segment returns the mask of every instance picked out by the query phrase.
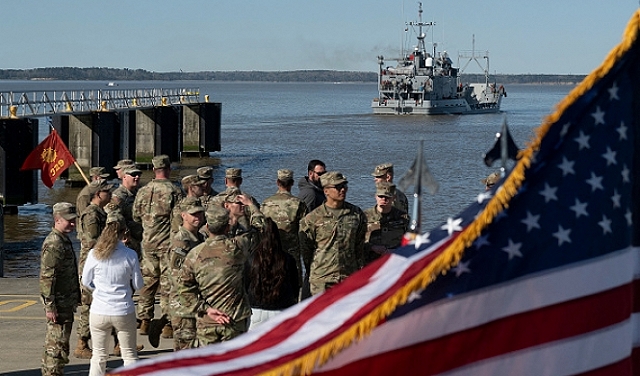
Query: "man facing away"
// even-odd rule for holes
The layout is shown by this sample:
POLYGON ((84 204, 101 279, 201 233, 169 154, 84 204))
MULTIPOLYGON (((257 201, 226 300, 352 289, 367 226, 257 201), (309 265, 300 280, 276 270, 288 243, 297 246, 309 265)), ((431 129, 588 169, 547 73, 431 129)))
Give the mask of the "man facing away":
POLYGON ((326 167, 323 161, 315 159, 308 162, 308 174, 300 179, 298 183, 299 194, 298 197, 307 205, 309 213, 310 212, 323 203, 325 199, 325 195, 320 182, 320 177, 326 173, 326 167))
POLYGON ((42 362, 42 376, 63 375, 64 365, 69 362, 70 347, 69 342, 76 308, 80 303, 80 289, 76 256, 70 239, 68 235, 75 228, 76 213, 74 204, 62 202, 53 205, 53 214, 54 224, 52 230, 45 239, 42 246, 41 263, 39 281, 40 293, 46 316, 47 324, 42 362))
POLYGON ((302 266, 300 252, 300 246, 298 234, 300 221, 308 212, 306 204, 290 193, 294 182, 293 171, 286 169, 281 169, 277 171, 276 184, 278 188, 277 192, 263 201, 261 210, 265 217, 270 217, 277 225, 283 250, 293 256, 296 261, 298 273, 298 280, 299 286, 302 286, 302 266))
POLYGON ((315 295, 324 291, 345 279, 351 274, 361 268, 364 262, 364 242, 366 231, 366 219, 362 209, 346 201, 346 196, 348 189, 348 182, 341 172, 328 172, 321 176, 321 182, 326 199, 324 203, 304 217, 300 224, 300 245, 305 267, 309 274, 308 279, 311 294, 315 295))
MULTIPOLYGON (((141 264, 143 278, 145 283, 144 287, 139 291, 138 310, 138 317, 140 321, 140 334, 147 335, 150 321, 154 316, 155 294, 160 290, 160 303, 163 315, 167 315, 166 320, 170 322, 168 307, 169 284, 168 277, 168 260, 171 244, 171 217, 172 211, 182 196, 182 191, 169 180, 171 171, 170 160, 167 155, 159 155, 152 158, 154 178, 137 192, 133 207, 133 220, 142 224, 143 229, 142 252, 143 256, 141 264)), ((163 337, 168 338, 172 337, 172 330, 169 323, 163 330, 163 337)))

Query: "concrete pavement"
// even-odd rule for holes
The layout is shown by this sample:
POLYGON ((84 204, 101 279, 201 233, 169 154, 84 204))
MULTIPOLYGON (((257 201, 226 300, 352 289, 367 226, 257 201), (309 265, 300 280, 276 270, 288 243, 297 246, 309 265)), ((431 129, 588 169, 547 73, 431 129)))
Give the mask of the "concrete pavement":
MULTIPOLYGON (((37 278, 0 278, 0 375, 15 376, 34 376, 41 375, 40 369, 46 325, 46 321, 43 308, 38 295, 39 290, 37 278)), ((138 335, 138 344, 144 344, 144 349, 138 353, 141 359, 172 352, 173 339, 161 339, 159 347, 154 349, 149 343, 147 336, 138 335)), ((65 375, 87 375, 89 368, 89 360, 77 359, 70 355, 70 362, 65 368, 65 375)), ((121 358, 111 355, 108 362, 108 368, 112 369, 122 365, 121 358)), ((77 339, 75 325, 71 337, 71 352, 73 352, 77 339)), ((156 304, 156 315, 160 314, 160 306, 156 304)))

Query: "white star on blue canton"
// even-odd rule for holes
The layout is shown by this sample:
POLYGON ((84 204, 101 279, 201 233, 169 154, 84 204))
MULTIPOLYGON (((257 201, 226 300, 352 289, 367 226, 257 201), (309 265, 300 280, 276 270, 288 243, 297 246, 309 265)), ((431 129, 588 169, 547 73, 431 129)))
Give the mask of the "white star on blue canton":
POLYGON ((468 268, 470 261, 465 261, 467 262, 459 262, 452 270, 456 273, 456 277, 458 277, 464 273, 470 273, 471 271, 469 267, 468 268))
POLYGON ((463 228, 459 225, 463 222, 462 218, 455 219, 455 220, 452 218, 448 218, 446 224, 440 227, 444 230, 447 230, 449 235, 453 234, 454 231, 461 231, 462 229, 463 228))
POLYGON ((543 191, 539 192, 541 195, 545 197, 545 203, 546 203, 552 200, 558 200, 556 195, 557 187, 550 187, 547 182, 546 184, 545 182, 545 188, 543 191))
POLYGON ((621 206, 621 202, 620 204, 621 196, 617 191, 618 190, 614 189, 614 193, 612 197, 611 198, 613 203, 613 207, 616 208, 622 207, 621 206))
POLYGON ((632 213, 628 208, 625 214, 625 218, 627 222, 628 225, 631 226, 633 222, 632 219, 632 213))
POLYGON ((480 193, 477 197, 477 202, 480 204, 486 200, 490 199, 492 196, 493 195, 489 192, 482 192, 484 193, 480 193))
POLYGON ((607 160, 607 166, 611 165, 612 163, 613 165, 617 164, 616 155, 617 154, 616 152, 611 150, 610 147, 607 147, 607 152, 601 156, 606 160, 607 160))
POLYGON ((574 139, 579 145, 579 150, 581 150, 584 148, 589 149, 590 147, 589 142, 590 136, 586 135, 581 131, 580 132, 580 136, 575 139, 574 139))
POLYGON ((484 235, 482 235, 476 239, 476 241, 472 244, 474 245, 476 250, 480 249, 482 246, 491 244, 488 240, 488 235, 486 234, 484 235))
POLYGON ((527 212, 527 218, 523 219, 521 222, 527 226, 527 232, 530 232, 533 228, 537 228, 539 229, 541 228, 538 222, 540 217, 540 215, 532 215, 528 210, 527 212))
POLYGON ((618 88, 616 83, 614 83, 612 87, 608 89, 609 94, 610 96, 610 100, 619 100, 618 93, 618 88))
POLYGON ((565 176, 569 174, 574 174, 575 176, 575 172, 573 168, 575 162, 567 160, 563 155, 563 163, 557 166, 563 171, 563 176, 565 176))
POLYGON ((421 235, 417 235, 415 239, 415 249, 419 249, 422 244, 427 244, 431 242, 429 238, 430 234, 431 233, 427 232, 421 235))
POLYGON ((619 134, 619 140, 626 140, 627 138, 627 127, 625 126, 623 120, 620 125, 620 127, 616 128, 616 130, 619 134))
POLYGON ((570 237, 569 237, 571 230, 572 229, 566 229, 566 230, 561 226, 559 224, 558 228, 559 227, 558 231, 552 234, 554 237, 558 239, 558 246, 561 246, 564 242, 571 243, 570 237))
POLYGON ((501 249, 506 252, 509 256, 509 260, 517 256, 518 257, 522 257, 522 252, 521 254, 520 249, 522 245, 522 243, 514 243, 510 238, 509 241, 509 245, 501 249))
POLYGON ((600 189, 604 190, 603 186, 602 185, 602 177, 596 176, 593 172, 591 172, 591 178, 585 181, 590 185, 591 185, 592 191, 593 192, 598 189, 600 189))
POLYGON ((571 125, 570 121, 569 123, 565 123, 562 127, 560 134, 563 137, 567 134, 569 129, 571 125))
POLYGON ((570 209, 575 212, 577 218, 581 217, 579 216, 581 215, 585 215, 583 216, 588 217, 588 213, 586 210, 588 203, 581 203, 576 197, 575 201, 575 205, 571 206, 570 209))
POLYGON ((603 219, 597 224, 603 229, 603 234, 610 233, 612 232, 611 227, 611 223, 612 221, 608 219, 605 215, 603 215, 603 219))
POLYGON ((595 125, 603 124, 605 123, 604 120, 605 112, 601 111, 600 107, 598 105, 596 108, 596 112, 595 112, 591 114, 595 121, 595 125))
POLYGON ((421 291, 412 291, 407 299, 407 303, 410 303, 421 298, 421 291))
POLYGON ((625 164, 621 172, 623 181, 623 182, 627 183, 630 182, 630 175, 629 177, 630 171, 625 164))

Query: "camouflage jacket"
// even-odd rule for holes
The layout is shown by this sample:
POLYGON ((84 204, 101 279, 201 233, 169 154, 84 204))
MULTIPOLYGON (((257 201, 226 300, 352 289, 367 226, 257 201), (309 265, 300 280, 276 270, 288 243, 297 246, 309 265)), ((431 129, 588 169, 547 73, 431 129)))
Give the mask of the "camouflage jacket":
POLYGON ((233 226, 230 226, 227 236, 234 238, 242 236, 244 238, 243 241, 248 243, 248 249, 252 252, 257 248, 260 242, 260 234, 264 231, 266 224, 264 215, 256 205, 245 206, 245 215, 241 216, 233 226))
POLYGON ((209 307, 215 308, 229 315, 232 321, 238 322, 251 316, 251 310, 248 297, 243 284, 243 277, 244 265, 249 254, 247 244, 242 242, 243 237, 229 238, 224 235, 216 235, 209 238, 188 253, 182 267, 178 281, 178 293, 181 309, 177 312, 180 317, 197 317, 198 327, 216 325, 207 318, 206 311, 209 307))
POLYGON ((106 224, 107 215, 103 208, 94 204, 90 204, 79 217, 79 226, 81 229, 80 241, 81 239, 81 248, 79 264, 79 274, 81 275, 87 257, 90 250, 94 247, 106 224))
POLYGON ((202 204, 205 209, 206 210, 212 203, 214 199, 219 193, 216 191, 212 189, 210 194, 205 194, 201 197, 200 198, 202 204))
POLYGON ((142 224, 143 230, 142 248, 145 249, 161 251, 168 251, 171 243, 170 235, 171 225, 172 211, 175 206, 182 196, 182 191, 168 179, 154 179, 139 190, 134 201, 133 210, 133 220, 142 224))
POLYGON ((169 303, 173 313, 179 309, 179 304, 177 286, 181 268, 189 251, 204 241, 204 238, 201 233, 193 234, 183 227, 181 225, 176 234, 172 237, 169 264, 169 271, 168 276, 170 283, 169 303))
MULTIPOLYGON (((227 196, 228 196, 232 187, 228 187, 223 191, 221 192, 209 199, 208 200, 208 204, 206 205, 216 205, 223 206, 227 196)), ((258 202, 254 197, 247 193, 243 191, 241 191, 242 195, 249 196, 258 209, 259 207, 260 209, 260 205, 258 202)))
POLYGON ((300 250, 298 233, 300 220, 308 213, 308 209, 305 203, 285 190, 281 190, 263 201, 261 210, 265 217, 271 218, 277 225, 279 232, 283 250, 298 258, 300 250))
POLYGON ((305 264, 305 268, 309 271, 309 281, 328 284, 338 283, 363 266, 364 242, 366 231, 366 217, 360 208, 345 201, 342 209, 332 209, 326 206, 325 202, 302 219, 299 236, 302 256, 305 264))
POLYGON ((53 228, 45 239, 42 246, 41 262, 39 282, 41 299, 47 312, 56 312, 59 310, 73 310, 80 302, 80 288, 78 276, 78 271, 76 258, 71 241, 67 235, 53 228))
POLYGON ((385 214, 378 211, 375 206, 364 211, 367 221, 367 233, 365 239, 365 263, 368 263, 380 257, 381 255, 371 250, 371 245, 381 245, 386 247, 388 252, 400 246, 402 239, 408 228, 409 219, 407 214, 396 207, 392 207, 390 212, 385 214))
POLYGON ((393 206, 408 214, 409 211, 408 197, 401 191, 397 189, 396 190, 396 194, 395 199, 393 203, 393 206))

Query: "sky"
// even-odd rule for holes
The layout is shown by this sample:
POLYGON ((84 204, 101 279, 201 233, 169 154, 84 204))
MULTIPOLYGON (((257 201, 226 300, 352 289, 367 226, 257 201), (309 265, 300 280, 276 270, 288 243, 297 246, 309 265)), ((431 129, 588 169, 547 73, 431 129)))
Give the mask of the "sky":
MULTIPOLYGON (((316 69, 377 72, 377 56, 397 57, 403 45, 405 22, 417 20, 418 1, 404 0, 240 0, 53 0, 2 0, 4 18, 0 24, 0 69, 25 69, 47 67, 99 67, 141 69, 158 72, 317 70, 316 69)), ((428 30, 427 43, 437 42, 439 50, 446 50, 455 62, 459 51, 471 49, 474 34, 476 51, 489 51, 491 74, 588 74, 601 63, 609 51, 619 43, 626 25, 640 5, 638 0, 539 0, 535 1, 505 0, 458 0, 438 1, 424 0, 423 21, 433 21, 437 24, 428 30)))

